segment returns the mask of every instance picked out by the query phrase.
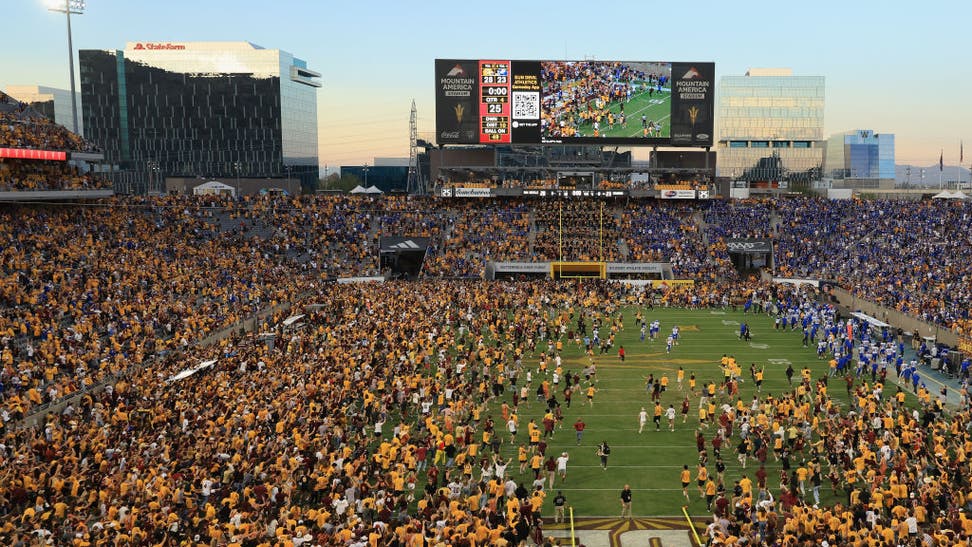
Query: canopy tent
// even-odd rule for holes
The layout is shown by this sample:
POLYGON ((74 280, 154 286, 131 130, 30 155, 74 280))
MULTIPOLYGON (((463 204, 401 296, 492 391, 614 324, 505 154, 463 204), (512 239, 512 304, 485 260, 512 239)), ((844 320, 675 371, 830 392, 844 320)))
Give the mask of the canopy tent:
POLYGON ((358 185, 348 193, 354 194, 358 194, 367 193, 369 192, 363 187, 360 185, 358 185))
POLYGON ((371 194, 382 194, 383 192, 375 186, 373 185, 364 189, 364 193, 371 194))
POLYGON ((218 181, 213 180, 199 185, 193 188, 193 194, 196 195, 224 195, 223 194, 235 196, 236 192, 233 187, 218 181))
POLYGON ((939 193, 931 197, 934 199, 957 199, 962 200, 969 199, 969 196, 964 193, 964 192, 956 190, 956 191, 944 190, 939 193))

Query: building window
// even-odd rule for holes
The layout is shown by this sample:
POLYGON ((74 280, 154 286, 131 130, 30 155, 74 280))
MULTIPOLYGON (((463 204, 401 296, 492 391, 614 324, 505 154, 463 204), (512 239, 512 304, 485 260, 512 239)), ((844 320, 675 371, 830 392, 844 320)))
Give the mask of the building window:
POLYGON ((751 141, 751 146, 754 148, 768 148, 769 146, 769 141, 751 141))
POLYGON ((746 148, 747 146, 747 142, 745 141, 730 141, 729 143, 729 147, 732 148, 746 148))

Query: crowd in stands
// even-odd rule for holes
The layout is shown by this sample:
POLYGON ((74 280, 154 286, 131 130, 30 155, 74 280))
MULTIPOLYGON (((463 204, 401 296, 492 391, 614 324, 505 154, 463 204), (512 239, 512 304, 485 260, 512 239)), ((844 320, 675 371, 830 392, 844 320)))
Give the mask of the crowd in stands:
POLYGON ((35 111, 24 103, 17 102, 4 94, 0 93, 4 99, 5 108, 0 109, 0 147, 23 148, 63 151, 91 151, 96 148, 81 137, 35 111))
POLYGON ((486 188, 490 189, 499 188, 548 189, 573 189, 626 190, 656 190, 660 191, 673 190, 702 190, 708 188, 706 184, 696 181, 682 181, 670 183, 656 182, 652 180, 637 181, 629 180, 613 180, 599 176, 592 185, 589 177, 579 178, 580 182, 571 182, 554 178, 538 178, 527 180, 522 180, 515 178, 508 178, 501 180, 470 180, 462 181, 454 180, 438 182, 441 188, 486 188))
POLYGON ((703 215, 706 230, 710 237, 718 240, 733 239, 755 239, 773 237, 773 230, 770 224, 770 216, 773 212, 772 208, 755 206, 747 201, 738 201, 711 200, 705 204, 703 215))
POLYGON ((755 204, 751 207, 775 208, 778 221, 776 256, 779 274, 783 276, 810 276, 822 279, 832 279, 861 297, 966 334, 972 333, 972 261, 967 259, 972 243, 972 233, 966 228, 972 220, 972 202, 944 200, 914 201, 865 200, 837 201, 814 199, 798 199, 755 204))
POLYGON ((410 197, 171 197, 119 200, 96 206, 10 206, 0 210, 0 534, 2 544, 49 544, 420 545, 425 540, 453 545, 514 544, 539 532, 550 504, 542 487, 509 484, 491 442, 505 427, 483 412, 527 356, 545 352, 570 319, 563 310, 577 308, 610 317, 616 306, 636 298, 619 286, 598 282, 577 290, 551 282, 503 284, 451 281, 349 285, 326 282, 329 278, 378 273, 375 242, 383 234, 426 236, 434 241, 425 276, 478 276, 485 259, 559 258, 554 229, 563 220, 569 259, 594 258, 602 219, 606 259, 663 260, 699 283, 662 294, 669 305, 714 306, 767 301, 763 310, 822 341, 836 372, 829 378, 796 377, 792 392, 745 403, 723 395, 716 427, 700 431, 706 458, 716 459, 712 439, 721 434, 722 457, 785 458, 791 472, 777 479, 743 479, 712 501, 717 519, 707 533, 725 545, 779 538, 782 544, 849 545, 929 538, 971 538, 968 410, 945 411, 931 392, 914 382, 918 411, 900 405, 895 383, 907 389, 917 374, 895 358, 890 341, 847 337, 848 326, 803 293, 759 286, 755 298, 727 265, 724 247, 705 243, 700 226, 724 225, 714 236, 771 231, 782 273, 833 276, 867 296, 945 325, 967 329, 970 309, 968 203, 833 202, 806 198, 701 207, 691 203, 605 203, 603 218, 599 202, 450 202, 410 197), (256 330, 277 334, 272 349, 263 338, 236 334, 212 346, 195 346, 208 335, 281 302, 316 303, 301 329, 284 329, 280 311, 256 330), (19 420, 45 405, 106 380, 110 389, 89 392, 37 428, 18 429, 19 420), (848 497, 846 503, 820 508, 811 503, 815 479, 848 497), (842 357, 876 349, 873 368, 839 366, 842 357), (211 358, 216 365, 185 380, 166 381, 178 372, 211 358), (838 409, 830 395, 846 385, 854 414, 838 409))
POLYGON ((424 274, 431 277, 471 277, 480 278, 488 261, 520 261, 529 259, 530 214, 526 204, 512 204, 499 200, 476 200, 452 204, 443 211, 448 220, 447 235, 440 240, 434 242, 423 265, 424 274))
POLYGON ((12 159, 0 159, 0 191, 28 190, 32 191, 49 190, 84 190, 109 188, 111 183, 64 162, 12 159))
POLYGON ((621 234, 618 225, 617 211, 606 202, 588 200, 566 200, 558 201, 537 202, 533 207, 535 211, 537 230, 533 253, 535 260, 593 261, 613 261, 619 259, 620 251, 618 243, 621 234))
MULTIPOLYGON (((93 151, 94 147, 82 138, 34 111, 28 106, 0 93, 0 144, 0 148, 18 148, 70 152, 93 151)), ((110 188, 110 183, 66 162, 0 158, 0 191, 33 190, 74 190, 110 188)))

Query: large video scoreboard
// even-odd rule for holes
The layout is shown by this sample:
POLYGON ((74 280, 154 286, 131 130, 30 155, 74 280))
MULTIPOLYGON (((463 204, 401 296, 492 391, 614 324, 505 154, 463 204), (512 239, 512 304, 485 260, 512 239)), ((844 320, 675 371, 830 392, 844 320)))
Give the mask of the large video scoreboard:
POLYGON ((435 64, 436 88, 436 140, 438 144, 573 144, 711 146, 713 141, 714 64, 677 62, 476 60, 436 59, 435 64))

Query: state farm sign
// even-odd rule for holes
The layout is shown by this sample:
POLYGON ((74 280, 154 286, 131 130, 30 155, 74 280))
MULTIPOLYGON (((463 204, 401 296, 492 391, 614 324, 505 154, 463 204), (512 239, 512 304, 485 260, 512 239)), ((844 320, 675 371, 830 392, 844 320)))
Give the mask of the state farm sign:
POLYGON ((160 43, 150 43, 152 42, 142 43, 140 42, 135 44, 133 50, 186 50, 186 44, 160 43))

